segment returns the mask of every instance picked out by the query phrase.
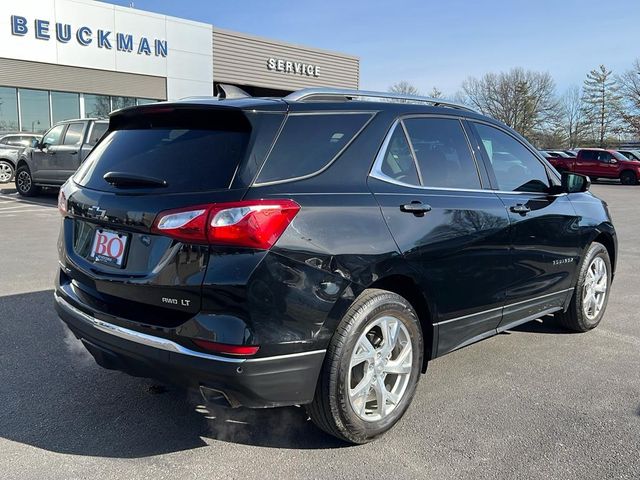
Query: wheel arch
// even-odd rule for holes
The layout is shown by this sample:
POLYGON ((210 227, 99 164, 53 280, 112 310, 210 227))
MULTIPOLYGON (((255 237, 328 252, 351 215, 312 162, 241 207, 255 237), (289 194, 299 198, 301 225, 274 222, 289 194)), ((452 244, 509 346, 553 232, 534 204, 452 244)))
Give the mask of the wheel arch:
POLYGON ((609 255, 612 267, 612 275, 615 275, 615 269, 617 257, 616 244, 613 236, 610 232, 606 231, 600 231, 591 242, 596 242, 600 243, 605 246, 609 255))
POLYGON ((638 175, 635 170, 632 169, 627 167, 620 171, 619 178, 621 179, 625 173, 631 173, 636 180, 637 183, 638 179, 638 175))
POLYGON ((0 157, 0 161, 4 161, 10 163, 14 169, 17 169, 16 161, 11 159, 12 158, 4 157, 0 157))
POLYGON ((30 167, 28 163, 24 157, 21 157, 18 161, 16 165, 16 171, 19 167, 20 168, 23 166, 25 166, 30 169, 30 167))
POLYGON ((381 278, 371 284, 366 288, 377 288, 393 292, 405 298, 415 309, 419 319, 423 335, 424 349, 422 372, 426 372, 427 364, 428 360, 432 359, 435 352, 434 340, 437 340, 434 329, 431 311, 426 297, 413 278, 407 275, 399 274, 393 274, 388 276, 381 278))

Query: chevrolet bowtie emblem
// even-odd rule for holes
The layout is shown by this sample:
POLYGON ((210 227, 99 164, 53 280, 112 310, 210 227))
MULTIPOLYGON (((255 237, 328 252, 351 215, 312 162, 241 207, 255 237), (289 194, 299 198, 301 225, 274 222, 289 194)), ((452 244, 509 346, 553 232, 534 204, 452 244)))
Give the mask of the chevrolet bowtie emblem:
POLYGON ((91 218, 102 218, 105 216, 106 210, 101 209, 97 206, 91 206, 87 211, 87 216, 91 218))

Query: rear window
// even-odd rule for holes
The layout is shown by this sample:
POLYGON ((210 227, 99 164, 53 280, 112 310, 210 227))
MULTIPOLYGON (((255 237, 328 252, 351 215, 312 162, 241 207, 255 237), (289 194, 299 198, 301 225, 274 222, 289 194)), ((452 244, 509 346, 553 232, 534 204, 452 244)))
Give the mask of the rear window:
POLYGON ((366 113, 332 113, 330 114, 290 114, 275 145, 258 176, 256 184, 294 179, 316 173, 326 167, 349 143, 373 115, 366 113))
POLYGON ((250 133, 237 131, 151 128, 152 129, 129 129, 112 131, 93 149, 84 163, 74 177, 74 181, 82 186, 102 191, 121 191, 125 189, 116 187, 106 182, 103 177, 107 172, 122 172, 128 174, 156 178, 167 182, 168 186, 152 190, 163 193, 194 192, 228 188, 237 167, 244 155, 250 133))

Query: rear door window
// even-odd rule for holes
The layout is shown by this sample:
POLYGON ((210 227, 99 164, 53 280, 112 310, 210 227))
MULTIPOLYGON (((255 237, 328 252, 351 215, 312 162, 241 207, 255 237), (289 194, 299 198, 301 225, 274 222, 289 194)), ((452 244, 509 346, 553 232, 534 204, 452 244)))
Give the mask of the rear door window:
POLYGON ((19 137, 10 137, 7 142, 8 145, 15 146, 25 146, 21 140, 21 138, 19 137))
POLYGON ((335 159, 372 117, 370 113, 331 113, 327 114, 290 114, 272 150, 258 175, 257 184, 288 180, 303 177, 317 173, 328 165, 335 159))
POLYGON ((403 121, 413 148, 424 186, 442 188, 481 189, 478 171, 461 124, 458 119, 433 118, 411 118, 403 121))
POLYGON ((96 122, 93 126, 89 135, 89 138, 87 142, 90 145, 94 145, 100 140, 107 130, 109 124, 105 122, 96 122))
POLYGON ((81 143, 84 129, 84 123, 71 123, 68 127, 64 137, 63 145, 77 145, 81 143))
POLYGON ((91 152, 74 177, 76 183, 89 188, 106 191, 123 191, 106 182, 103 177, 107 172, 117 172, 165 180, 169 185, 161 189, 162 193, 191 192, 225 189, 229 187, 235 171, 244 155, 250 135, 250 131, 203 130, 167 128, 151 128, 147 129, 129 129, 112 131, 91 152))

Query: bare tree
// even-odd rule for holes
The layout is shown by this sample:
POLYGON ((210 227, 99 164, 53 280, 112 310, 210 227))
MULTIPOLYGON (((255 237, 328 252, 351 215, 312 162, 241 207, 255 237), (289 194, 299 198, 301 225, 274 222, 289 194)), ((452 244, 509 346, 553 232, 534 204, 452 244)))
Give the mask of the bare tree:
POLYGON ((560 112, 560 128, 563 132, 567 143, 570 148, 574 148, 578 146, 584 138, 585 122, 585 108, 582 97, 583 95, 580 88, 574 85, 566 90, 560 100, 559 110, 560 112))
POLYGON ((430 92, 429 92, 428 96, 432 98, 436 98, 439 99, 444 98, 444 96, 443 92, 436 87, 434 86, 430 92))
POLYGON ((482 112, 499 120, 526 136, 530 136, 537 130, 548 129, 557 115, 557 101, 555 97, 555 84, 549 73, 530 71, 519 68, 515 68, 507 72, 495 73, 488 73, 480 78, 470 77, 463 82, 462 88, 465 102, 473 106, 482 112))
POLYGON ((611 70, 607 70, 603 64, 596 69, 591 70, 584 81, 583 94, 583 101, 585 105, 585 112, 591 132, 597 144, 601 147, 606 147, 606 140, 611 134, 619 133, 621 129, 620 120, 620 113, 622 109, 621 95, 619 93, 619 86, 611 70))
POLYGON ((410 83, 403 80, 396 83, 389 87, 388 91, 394 93, 406 94, 411 95, 420 95, 420 91, 415 86, 410 83))
POLYGON ((620 87, 620 92, 623 98, 625 109, 622 113, 624 119, 632 131, 636 136, 640 137, 640 59, 636 59, 631 69, 623 73, 618 79, 620 87))

